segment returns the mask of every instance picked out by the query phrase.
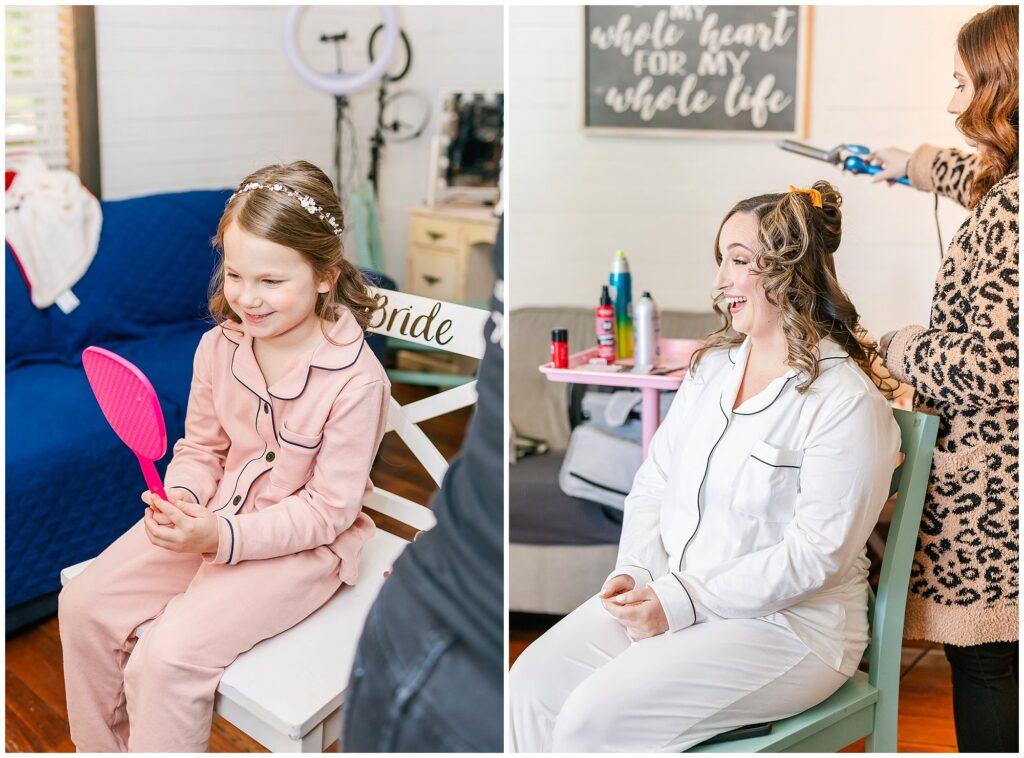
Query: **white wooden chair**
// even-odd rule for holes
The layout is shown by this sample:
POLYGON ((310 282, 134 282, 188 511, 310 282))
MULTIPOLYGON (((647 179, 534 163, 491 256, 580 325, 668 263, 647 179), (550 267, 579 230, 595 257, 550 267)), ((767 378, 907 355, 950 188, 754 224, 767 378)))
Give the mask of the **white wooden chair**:
MULTIPOLYGON (((363 548, 357 585, 343 586, 329 602, 301 623, 241 654, 226 670, 216 693, 215 712, 273 752, 321 752, 341 738, 341 710, 357 644, 366 616, 385 579, 383 575, 406 547, 407 541, 379 529, 363 548)), ((388 299, 369 331, 480 359, 484 352, 483 328, 490 315, 487 311, 386 290, 376 290, 388 299)), ((418 426, 421 422, 476 403, 475 381, 402 406, 392 396, 386 430, 396 432, 439 486, 447 467, 447 461, 418 426)), ((417 530, 432 528, 436 519, 427 507, 375 487, 364 504, 417 530)), ((62 586, 72 579, 88 565, 89 560, 61 571, 62 586)), ((143 634, 148 622, 139 626, 135 634, 143 634)))

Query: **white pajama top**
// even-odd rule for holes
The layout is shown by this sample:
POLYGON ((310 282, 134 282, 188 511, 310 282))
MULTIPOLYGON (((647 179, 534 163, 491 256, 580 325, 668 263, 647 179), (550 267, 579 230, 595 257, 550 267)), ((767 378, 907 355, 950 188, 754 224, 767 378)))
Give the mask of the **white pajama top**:
POLYGON ((819 344, 820 375, 804 395, 796 391, 805 376, 792 369, 733 410, 749 350, 749 338, 741 346, 707 353, 697 371, 687 375, 662 426, 657 431, 627 499, 616 574, 629 573, 640 587, 650 584, 664 608, 671 634, 696 624, 734 618, 759 618, 788 628, 825 663, 846 676, 854 673, 868 641, 866 541, 886 500, 901 437, 889 403, 847 353, 829 339, 819 344))

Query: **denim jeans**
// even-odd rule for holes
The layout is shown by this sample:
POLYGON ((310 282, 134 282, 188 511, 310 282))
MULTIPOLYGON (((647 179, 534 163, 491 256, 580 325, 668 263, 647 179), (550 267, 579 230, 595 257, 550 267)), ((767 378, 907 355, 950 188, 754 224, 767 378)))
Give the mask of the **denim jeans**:
POLYGON ((1017 642, 996 642, 963 647, 947 644, 943 646, 952 671, 954 718, 959 752, 1018 752, 1018 673, 1019 659, 1017 642))
POLYGON ((347 752, 503 752, 502 688, 503 681, 500 655, 488 663, 469 651, 451 630, 404 585, 397 571, 384 585, 368 617, 358 646, 344 710, 342 749, 347 752))

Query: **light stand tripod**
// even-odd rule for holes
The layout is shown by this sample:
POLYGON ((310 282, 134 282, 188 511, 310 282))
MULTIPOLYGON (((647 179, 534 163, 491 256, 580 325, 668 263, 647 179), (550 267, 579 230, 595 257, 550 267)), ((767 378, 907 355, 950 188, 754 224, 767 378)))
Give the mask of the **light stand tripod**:
MULTIPOLYGON (((347 94, 334 95, 335 105, 335 133, 334 160, 336 176, 336 191, 343 208, 344 206, 342 174, 342 132, 346 109, 349 103, 347 94)), ((347 31, 332 35, 320 34, 320 42, 330 42, 335 44, 336 60, 336 70, 338 74, 342 74, 341 51, 341 43, 347 39, 347 31)))

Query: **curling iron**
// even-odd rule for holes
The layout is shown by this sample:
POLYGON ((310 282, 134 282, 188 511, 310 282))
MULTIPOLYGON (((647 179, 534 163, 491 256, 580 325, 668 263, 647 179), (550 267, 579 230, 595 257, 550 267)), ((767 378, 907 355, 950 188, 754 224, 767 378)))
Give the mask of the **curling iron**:
MULTIPOLYGON (((841 144, 830 150, 824 150, 790 140, 784 140, 777 144, 782 149, 801 155, 837 165, 854 174, 876 174, 883 170, 882 167, 869 164, 864 158, 872 152, 867 146, 852 144, 841 144)), ((888 181, 910 186, 908 177, 897 178, 888 181)))
MULTIPOLYGON (((882 167, 869 164, 864 157, 870 154, 871 150, 867 146, 852 144, 841 144, 830 150, 824 150, 790 140, 783 140, 777 144, 782 149, 801 155, 837 165, 854 174, 876 174, 882 171, 882 167)), ((938 196, 936 193, 934 210, 936 230, 938 237, 940 259, 943 254, 943 247, 942 236, 938 218, 938 196)), ((910 183, 908 177, 903 177, 898 179, 889 179, 889 183, 899 183, 909 187, 910 183)))

